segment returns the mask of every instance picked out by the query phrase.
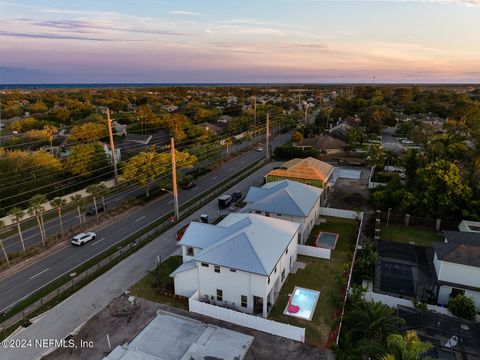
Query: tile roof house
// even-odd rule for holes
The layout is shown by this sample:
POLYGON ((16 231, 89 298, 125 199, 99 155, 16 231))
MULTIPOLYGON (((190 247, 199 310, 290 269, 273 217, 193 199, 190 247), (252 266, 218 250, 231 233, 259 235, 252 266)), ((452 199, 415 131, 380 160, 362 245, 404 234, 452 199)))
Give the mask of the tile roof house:
POLYGON ((299 243, 305 244, 312 229, 318 219, 322 194, 323 190, 318 188, 294 181, 288 180, 281 180, 267 183, 261 187, 251 187, 246 196, 245 200, 247 204, 244 210, 249 212, 300 223, 299 236, 299 243))
POLYGON ((435 243, 433 246, 434 252, 432 261, 435 269, 436 281, 438 288, 437 302, 442 305, 446 305, 450 297, 462 294, 473 298, 479 311, 480 309, 480 233, 474 232, 448 231, 444 231, 445 241, 441 243, 435 243))
POLYGON ((307 138, 303 139, 300 143, 294 145, 295 147, 299 147, 303 149, 308 148, 314 148, 323 152, 328 153, 334 153, 343 152, 348 145, 345 141, 341 140, 329 135, 321 135, 314 138, 307 138))
POLYGON ((288 179, 325 189, 334 171, 334 167, 327 163, 311 157, 302 159, 300 158, 293 159, 286 162, 278 168, 271 170, 266 176, 266 181, 268 182, 288 179))
POLYGON ((216 225, 197 222, 191 222, 178 245, 182 247, 183 264, 170 275, 174 280, 176 294, 189 297, 198 292, 199 298, 210 299, 216 304, 227 305, 241 311, 260 314, 266 317, 268 310, 273 304, 297 257, 297 240, 300 224, 293 222, 252 214, 234 214, 229 215, 216 225))

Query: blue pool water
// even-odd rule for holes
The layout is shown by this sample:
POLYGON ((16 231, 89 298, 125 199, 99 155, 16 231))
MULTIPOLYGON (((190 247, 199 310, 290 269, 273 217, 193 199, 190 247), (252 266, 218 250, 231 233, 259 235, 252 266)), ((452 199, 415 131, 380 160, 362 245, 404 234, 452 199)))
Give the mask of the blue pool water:
POLYGON ((338 234, 326 232, 321 232, 318 237, 316 246, 330 249, 334 249, 338 238, 338 234))
POLYGON ((320 292, 318 291, 306 289, 305 288, 295 287, 294 291, 291 297, 290 303, 287 304, 284 314, 308 320, 310 320, 313 316, 320 292), (300 309, 295 313, 289 312, 289 305, 297 306, 300 309))

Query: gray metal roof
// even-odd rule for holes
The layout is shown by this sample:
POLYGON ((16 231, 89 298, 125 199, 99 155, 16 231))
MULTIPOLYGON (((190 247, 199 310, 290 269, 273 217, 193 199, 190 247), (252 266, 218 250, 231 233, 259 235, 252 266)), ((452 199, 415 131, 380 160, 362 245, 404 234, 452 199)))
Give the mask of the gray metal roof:
POLYGON ((201 223, 191 223, 181 240, 180 245, 196 247, 202 249, 193 259, 193 260, 258 274, 266 276, 270 275, 285 250, 297 233, 300 224, 293 222, 251 214, 240 214, 236 213, 229 215, 217 225, 197 226, 201 223))
POLYGON ((438 259, 448 262, 456 263, 469 266, 480 267, 480 233, 453 231, 444 231, 445 238, 447 242, 441 243, 434 243, 433 246, 438 259))
POLYGON ((172 277, 178 273, 190 270, 195 268, 196 266, 196 262, 192 260, 185 262, 178 267, 175 271, 170 274, 170 277, 172 277))
POLYGON ((303 217, 307 217, 322 193, 322 189, 297 182, 289 180, 280 181, 270 182, 261 187, 251 187, 245 199, 248 204, 248 208, 260 211, 303 217))

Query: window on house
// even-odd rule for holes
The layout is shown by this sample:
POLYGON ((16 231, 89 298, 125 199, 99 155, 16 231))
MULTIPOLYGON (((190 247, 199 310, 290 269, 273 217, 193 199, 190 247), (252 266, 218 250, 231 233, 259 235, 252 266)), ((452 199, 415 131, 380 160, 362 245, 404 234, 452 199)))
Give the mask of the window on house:
POLYGON ((281 217, 283 215, 278 213, 277 212, 277 216, 281 217))
POLYGON ((268 276, 268 284, 270 284, 270 276, 268 276))
POLYGON ((261 214, 261 211, 256 210, 255 213, 260 214, 261 214))
POLYGON ((248 302, 247 300, 247 296, 243 295, 241 295, 241 306, 245 308, 247 307, 248 302))
POLYGON ((284 281, 285 277, 285 269, 282 270, 281 278, 282 282, 284 281))
POLYGON ((465 290, 456 288, 452 288, 452 290, 450 294, 450 297, 455 297, 459 295, 463 295, 465 294, 465 290))
POLYGON ((301 235, 302 234, 298 233, 298 241, 299 245, 301 242, 301 235))
POLYGON ((270 213, 269 212, 265 212, 265 215, 266 217, 270 217, 270 213))
POLYGON ((287 246, 285 253, 286 254, 288 254, 288 248, 287 246))
POLYGON ((194 249, 192 247, 188 247, 187 250, 187 256, 193 256, 194 254, 194 249))
POLYGON ((220 266, 214 266, 214 270, 216 273, 220 273, 220 266))
POLYGON ((236 269, 230 269, 231 272, 236 272, 236 269))
POLYGON ((217 301, 221 301, 219 302, 223 301, 223 290, 217 289, 216 292, 216 297, 217 301))
POLYGON ((277 271, 277 267, 275 265, 274 272, 275 274, 277 271))
POLYGON ((206 267, 207 267, 208 269, 209 265, 208 263, 203 263, 202 261, 201 266, 206 267))

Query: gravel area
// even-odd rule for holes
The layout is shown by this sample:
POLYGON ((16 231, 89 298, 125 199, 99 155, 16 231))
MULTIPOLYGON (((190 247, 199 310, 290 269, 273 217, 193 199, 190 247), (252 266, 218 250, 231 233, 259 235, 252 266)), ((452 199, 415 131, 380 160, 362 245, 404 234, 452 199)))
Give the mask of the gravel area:
POLYGON ((245 358, 247 360, 268 360, 272 359, 281 360, 300 359, 304 360, 323 359, 334 359, 334 355, 330 351, 320 347, 315 347, 247 328, 242 327, 211 318, 191 313, 175 308, 144 300, 140 298, 133 304, 128 301, 128 296, 123 295, 114 299, 110 304, 88 321, 72 339, 78 347, 74 348, 60 348, 41 359, 48 360, 90 360, 101 359, 109 352, 106 335, 109 334, 112 349, 119 345, 129 342, 154 318, 159 309, 196 319, 208 324, 212 324, 253 336, 254 340, 245 358), (80 340, 94 343, 92 348, 79 348, 80 340))

